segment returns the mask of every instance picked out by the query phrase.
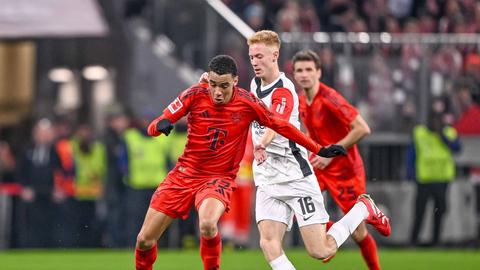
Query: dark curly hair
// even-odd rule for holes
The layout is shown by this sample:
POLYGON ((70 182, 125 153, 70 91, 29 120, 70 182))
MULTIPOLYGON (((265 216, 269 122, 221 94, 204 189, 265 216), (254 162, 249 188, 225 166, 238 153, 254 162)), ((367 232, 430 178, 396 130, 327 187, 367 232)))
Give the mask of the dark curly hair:
POLYGON ((233 76, 237 76, 237 65, 235 61, 231 56, 225 55, 217 55, 211 59, 208 65, 209 71, 212 71, 220 75, 229 74, 233 76))

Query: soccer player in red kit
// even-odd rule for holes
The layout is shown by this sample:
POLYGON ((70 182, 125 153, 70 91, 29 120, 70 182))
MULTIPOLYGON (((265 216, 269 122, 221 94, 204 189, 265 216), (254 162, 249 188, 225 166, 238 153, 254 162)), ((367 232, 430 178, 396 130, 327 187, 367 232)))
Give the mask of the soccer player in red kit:
MULTIPOLYGON (((303 90, 303 95, 299 95, 301 118, 307 129, 310 137, 322 145, 339 144, 349 150, 347 156, 335 158, 328 158, 312 156, 310 160, 314 168, 321 190, 327 190, 344 213, 348 212, 355 204, 359 195, 366 192, 366 184, 364 166, 356 144, 360 140, 371 132, 367 123, 354 107, 350 104, 335 90, 320 82, 321 73, 319 56, 312 51, 306 50, 297 53, 293 58, 294 79, 303 90)), ((369 269, 380 269, 376 243, 372 236, 368 233, 365 223, 363 221, 353 233, 352 237, 359 246, 369 269)))
POLYGON ((323 156, 330 157, 345 154, 345 149, 337 145, 322 147, 307 137, 291 124, 273 116, 260 100, 249 94, 246 90, 236 87, 238 81, 236 64, 232 57, 220 55, 213 58, 209 64, 209 83, 196 85, 187 89, 164 110, 162 115, 151 122, 148 128, 148 136, 168 135, 172 129, 175 122, 187 114, 188 131, 186 147, 183 154, 153 195, 142 227, 137 237, 135 254, 137 270, 152 269, 157 253, 157 241, 174 218, 187 218, 190 208, 194 204, 199 214, 200 244, 200 252, 205 270, 219 269, 220 262, 221 240, 217 227, 218 220, 229 207, 230 197, 235 188, 235 179, 244 151, 250 123, 254 121, 271 128, 280 134, 302 145, 312 152, 323 156))

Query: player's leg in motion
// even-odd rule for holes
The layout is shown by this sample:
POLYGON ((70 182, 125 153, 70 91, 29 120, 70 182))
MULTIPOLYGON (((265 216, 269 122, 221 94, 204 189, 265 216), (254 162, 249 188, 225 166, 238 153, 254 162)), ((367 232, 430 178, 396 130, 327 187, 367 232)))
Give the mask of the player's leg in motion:
POLYGON ((171 223, 173 219, 161 212, 155 210, 149 207, 145 219, 139 234, 138 233, 135 252, 135 262, 137 270, 151 270, 156 259, 157 255, 157 242, 160 237, 166 229, 171 223))
POLYGON ((361 222, 357 229, 353 232, 352 237, 359 247, 361 251, 363 257, 367 265, 369 270, 379 270, 380 268, 379 260, 377 252, 377 247, 375 239, 368 232, 365 222, 361 222))
POLYGON ((308 253, 311 256, 318 259, 327 259, 335 254, 337 250, 346 240, 355 231, 362 221, 372 225, 378 231, 385 236, 390 236, 391 230, 389 220, 377 207, 371 198, 365 194, 359 195, 359 197, 357 202, 347 214, 332 226, 329 231, 325 233, 325 224, 314 224, 301 227, 300 231, 308 253))
POLYGON ((282 245, 284 235, 287 229, 287 225, 281 222, 270 220, 263 220, 258 223, 258 225, 260 236, 260 246, 263 252, 266 259, 269 263, 273 270, 295 270, 295 268, 286 256, 283 250, 282 245))
POLYGON ((220 200, 213 198, 206 198, 201 204, 198 210, 199 216, 199 227, 201 236, 200 243, 200 253, 204 266, 204 270, 216 270, 220 269, 220 259, 222 244, 220 235, 217 224, 225 210, 225 206, 220 200))

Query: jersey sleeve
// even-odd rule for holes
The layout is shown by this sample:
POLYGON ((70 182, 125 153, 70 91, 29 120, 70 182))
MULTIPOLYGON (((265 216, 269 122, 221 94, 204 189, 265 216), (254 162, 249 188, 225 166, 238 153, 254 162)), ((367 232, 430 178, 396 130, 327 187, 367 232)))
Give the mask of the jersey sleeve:
POLYGON ((277 88, 272 94, 272 104, 270 109, 275 116, 284 120, 288 120, 290 117, 292 110, 293 110, 294 102, 292 93, 288 89, 284 88, 277 88))
POLYGON ((327 106, 333 114, 335 114, 338 118, 343 124, 348 125, 357 117, 358 113, 355 107, 352 106, 345 98, 335 91, 336 90, 331 89, 327 94, 323 96, 325 106, 327 106))
MULTIPOLYGON (((194 86, 189 88, 184 91, 176 98, 164 109, 163 114, 158 117, 151 122, 148 127, 147 131, 150 136, 158 136, 162 133, 156 130, 157 123, 165 119, 168 120, 172 123, 174 123, 187 114, 195 95, 197 87, 194 86)), ((202 84, 197 86, 203 86, 202 84)))
POLYGON ((262 125, 266 126, 272 129, 281 135, 303 146, 310 151, 316 153, 320 151, 321 146, 309 138, 303 133, 294 126, 287 121, 275 116, 262 101, 251 94, 252 98, 250 105, 255 112, 257 117, 257 121, 262 125))

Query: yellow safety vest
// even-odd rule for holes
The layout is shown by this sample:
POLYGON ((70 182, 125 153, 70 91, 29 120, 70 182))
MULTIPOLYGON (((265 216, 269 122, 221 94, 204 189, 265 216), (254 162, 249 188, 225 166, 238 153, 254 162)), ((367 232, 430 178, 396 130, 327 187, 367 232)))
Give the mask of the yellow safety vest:
POLYGON ((168 155, 172 163, 176 163, 178 159, 183 153, 187 140, 187 133, 185 132, 178 132, 174 130, 168 137, 166 137, 161 139, 165 139, 168 146, 168 155))
POLYGON ((73 154, 75 162, 76 175, 75 180, 75 188, 74 197, 80 200, 96 200, 102 195, 105 176, 106 174, 106 153, 104 145, 99 142, 94 142, 91 151, 87 153, 80 151, 80 142, 73 138, 72 143, 73 154))
POLYGON ((125 133, 125 139, 128 151, 128 158, 129 170, 128 185, 135 189, 143 189, 156 188, 164 179, 167 173, 167 143, 164 136, 157 138, 145 136, 137 129, 130 128, 125 133))
MULTIPOLYGON (((414 139, 416 154, 416 178, 419 183, 448 182, 452 181, 455 176, 455 164, 451 150, 449 148, 438 133, 430 131, 425 125, 420 125, 414 128, 414 139)), ((443 131, 445 135, 451 139, 453 139, 457 136, 454 128, 450 127, 446 127, 443 131)))

